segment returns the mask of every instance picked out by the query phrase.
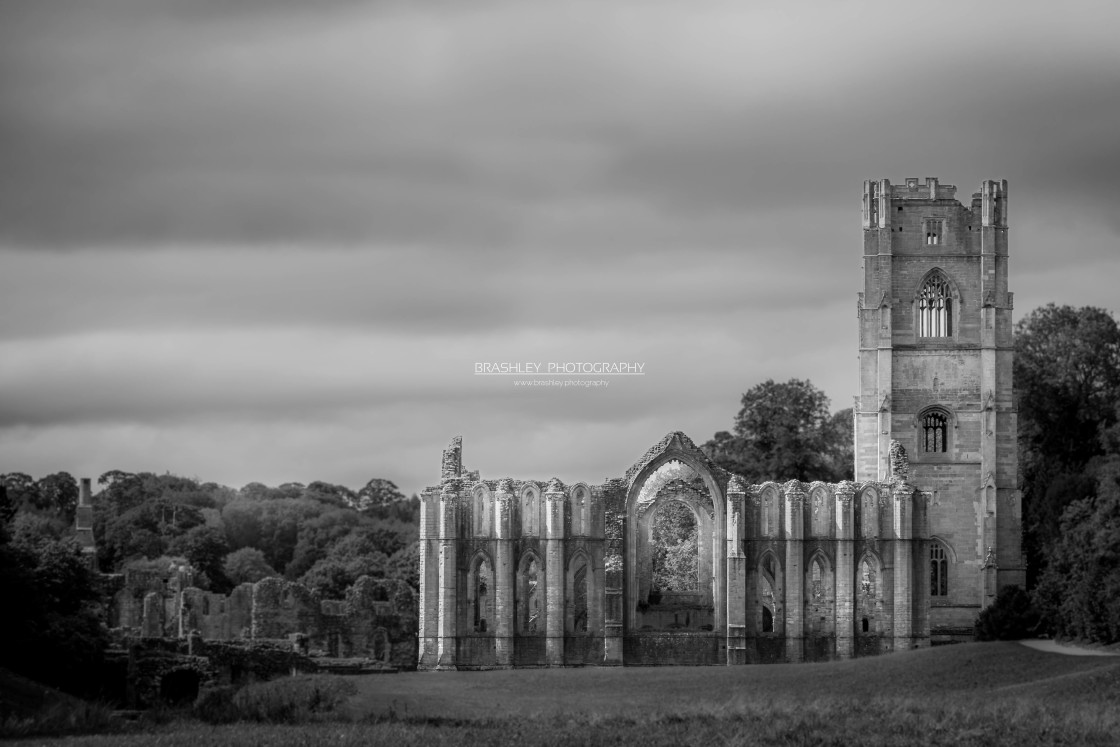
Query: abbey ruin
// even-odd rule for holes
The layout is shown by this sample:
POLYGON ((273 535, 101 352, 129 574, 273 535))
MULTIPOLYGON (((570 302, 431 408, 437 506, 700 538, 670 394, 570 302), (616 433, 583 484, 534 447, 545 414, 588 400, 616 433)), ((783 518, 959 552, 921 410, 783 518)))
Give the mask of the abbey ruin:
POLYGON ((859 388, 855 409, 855 482, 751 484, 713 464, 685 434, 671 431, 619 477, 597 484, 482 477, 463 468, 461 439, 455 438, 443 455, 440 483, 422 492, 420 557, 419 666, 424 669, 597 665, 722 664, 839 659, 931 645, 970 635, 974 618, 1004 584, 1024 584, 1012 371, 1012 296, 1007 287, 1007 183, 985 180, 967 207, 955 199, 956 188, 932 178, 893 186, 888 180, 865 181, 863 197, 864 289, 859 295, 859 388), (696 539, 688 577, 663 589, 659 537, 667 517, 688 524, 696 539))

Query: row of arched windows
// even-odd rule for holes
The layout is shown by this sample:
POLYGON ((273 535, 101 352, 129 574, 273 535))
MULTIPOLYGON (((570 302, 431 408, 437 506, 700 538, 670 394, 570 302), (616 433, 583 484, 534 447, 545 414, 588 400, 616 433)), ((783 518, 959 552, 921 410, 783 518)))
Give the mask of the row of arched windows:
MULTIPOLYGON (((516 634, 531 635, 544 634, 543 612, 544 608, 543 589, 544 576, 541 562, 533 552, 524 555, 517 569, 514 591, 514 623, 516 634)), ((493 633, 496 613, 494 590, 495 579, 492 565, 487 557, 480 553, 472 562, 468 582, 468 602, 471 629, 476 633, 493 633)), ((564 631, 571 633, 584 633, 588 632, 589 566, 587 556, 579 554, 570 562, 566 580, 567 618, 564 631)))
MULTIPOLYGON (((516 513, 514 519, 515 526, 520 526, 520 535, 525 536, 543 536, 547 521, 542 512, 544 502, 538 489, 530 487, 522 491, 519 503, 519 519, 516 513)), ((583 485, 578 485, 569 491, 566 509, 569 536, 588 536, 591 530, 591 502, 589 489, 583 485)), ((484 488, 476 488, 471 499, 471 518, 470 525, 473 536, 493 536, 496 517, 496 506, 492 495, 484 488)))

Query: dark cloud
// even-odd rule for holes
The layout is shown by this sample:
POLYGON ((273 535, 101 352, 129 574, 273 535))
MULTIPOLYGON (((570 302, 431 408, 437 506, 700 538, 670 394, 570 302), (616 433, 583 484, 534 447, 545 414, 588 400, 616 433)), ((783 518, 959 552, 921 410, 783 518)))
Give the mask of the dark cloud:
MULTIPOLYGON (((716 213, 841 208, 862 177, 895 174, 900 164, 981 178, 1004 177, 1052 185, 1046 194, 1076 195, 1077 203, 1100 209, 1115 203, 1116 130, 1120 122, 1117 54, 1090 30, 1088 42, 1074 48, 1067 22, 1021 18, 1018 37, 1000 35, 983 46, 979 27, 945 39, 935 58, 892 56, 891 48, 861 45, 910 17, 854 20, 846 13, 824 13, 841 24, 836 35, 774 10, 698 12, 653 5, 631 39, 617 35, 630 4, 581 22, 564 10, 500 8, 486 4, 466 10, 338 3, 318 18, 282 2, 225 6, 137 3, 108 12, 25 8, 2 39, 5 98, 0 113, 4 168, 0 183, 3 236, 10 245, 148 245, 164 242, 259 243, 319 241, 496 249, 517 247, 542 213, 562 214, 574 198, 641 202, 683 221, 716 213), (751 20, 772 25, 775 34, 799 29, 803 46, 785 47, 745 29, 751 20), (712 48, 666 55, 664 45, 694 44, 706 32, 712 48), (729 32, 722 26, 739 22, 745 31, 729 32)), ((582 227, 617 246, 629 225, 582 227)))

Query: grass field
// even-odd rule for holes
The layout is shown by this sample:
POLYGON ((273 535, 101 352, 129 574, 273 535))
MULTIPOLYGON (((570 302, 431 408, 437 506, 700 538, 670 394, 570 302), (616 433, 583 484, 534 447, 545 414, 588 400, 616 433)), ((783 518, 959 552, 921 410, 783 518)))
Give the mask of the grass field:
POLYGON ((1120 744, 1120 657, 1075 657, 1032 650, 1015 643, 987 643, 946 647, 836 663, 742 667, 524 670, 481 672, 426 672, 355 678, 356 691, 326 721, 293 725, 244 723, 216 727, 181 720, 136 733, 30 740, 36 744, 101 745, 266 745, 270 746, 378 744, 409 745, 475 744, 532 747, 559 744, 638 744, 933 745, 1120 744))

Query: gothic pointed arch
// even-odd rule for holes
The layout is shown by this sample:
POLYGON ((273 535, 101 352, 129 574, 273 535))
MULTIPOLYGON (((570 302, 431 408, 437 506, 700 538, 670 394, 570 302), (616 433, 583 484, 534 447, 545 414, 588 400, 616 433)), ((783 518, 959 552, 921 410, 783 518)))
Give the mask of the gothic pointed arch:
POLYGON ((918 340, 940 338, 956 338, 959 323, 959 315, 961 300, 959 290, 949 274, 939 267, 935 267, 927 271, 917 285, 913 298, 915 336, 918 340))
POLYGON ((759 557, 757 567, 757 585, 758 601, 756 622, 757 630, 765 634, 780 633, 784 616, 782 612, 782 601, 784 597, 784 578, 780 556, 768 547, 759 557))
POLYGON ((517 566, 515 585, 515 630, 520 635, 544 634, 544 586, 545 580, 544 567, 537 553, 531 549, 523 552, 517 566))
POLYGON ((949 597, 951 587, 950 581, 951 567, 956 561, 955 554, 950 544, 941 538, 933 536, 929 543, 929 594, 932 599, 949 597))
POLYGON ((569 497, 570 536, 579 537, 591 535, 591 497, 592 493, 590 488, 585 482, 579 482, 569 487, 568 491, 569 497))
POLYGON ((932 455, 948 453, 952 450, 953 437, 957 426, 957 418, 953 408, 940 404, 931 404, 919 409, 914 418, 916 450, 915 455, 919 461, 932 455))
POLYGON ((730 476, 717 466, 682 432, 670 432, 626 472, 627 490, 624 525, 626 556, 623 578, 624 599, 623 620, 625 629, 636 631, 646 626, 673 622, 672 616, 663 621, 657 613, 642 611, 648 608, 652 567, 649 556, 649 526, 658 506, 668 498, 659 493, 652 498, 642 492, 660 469, 677 463, 695 476, 696 492, 684 498, 695 512, 697 523, 697 545, 699 569, 696 614, 688 613, 688 624, 694 627, 711 625, 710 631, 723 628, 726 614, 725 486, 730 476))
POLYGON ((493 496, 484 482, 473 488, 471 493, 472 529, 472 536, 479 537, 486 537, 491 535, 493 531, 493 496))
POLYGON ((534 482, 526 482, 519 492, 519 503, 521 522, 521 536, 537 537, 541 535, 541 487, 534 482))
POLYGON ((571 634, 580 635, 589 634, 590 598, 595 592, 592 570, 591 559, 585 549, 581 548, 569 559, 566 577, 566 598, 569 602, 566 606, 565 631, 571 634))
POLYGON ((490 556, 485 550, 478 550, 470 560, 467 582, 467 597, 469 618, 467 629, 476 633, 493 634, 495 618, 495 586, 494 565, 490 556))

